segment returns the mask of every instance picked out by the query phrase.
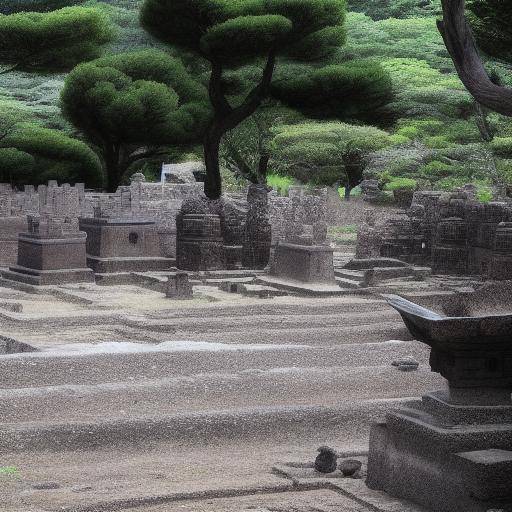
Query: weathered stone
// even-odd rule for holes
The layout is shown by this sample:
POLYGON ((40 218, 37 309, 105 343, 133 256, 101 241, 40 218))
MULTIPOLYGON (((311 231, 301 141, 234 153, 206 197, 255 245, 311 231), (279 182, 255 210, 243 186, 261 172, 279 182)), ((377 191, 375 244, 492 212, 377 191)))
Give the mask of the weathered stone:
POLYGON ((271 232, 271 227, 269 219, 268 192, 268 188, 264 185, 259 185, 251 184, 248 189, 247 198, 248 208, 245 226, 245 234, 243 244, 243 252, 242 263, 245 268, 263 269, 268 265, 270 256, 271 243, 272 239, 271 232))
POLYGON ((271 274, 277 277, 282 277, 293 280, 310 283, 335 283, 335 279, 333 261, 333 249, 327 246, 310 246, 287 243, 279 243, 276 250, 273 263, 271 269, 271 274))
POLYGON ((337 467, 337 453, 331 447, 323 446, 318 449, 319 455, 316 457, 314 466, 317 471, 321 473, 331 473, 335 471, 337 467))
POLYGON ((419 365, 418 361, 411 357, 406 357, 395 361, 393 361, 392 365, 396 367, 401 371, 407 372, 412 371, 414 371, 418 369, 419 365))
POLYGON ((193 298, 193 293, 192 286, 189 281, 187 272, 175 272, 177 273, 170 274, 168 278, 166 293, 166 298, 177 299, 189 299, 193 298))
POLYGON ((346 459, 341 461, 339 465, 339 469, 345 477, 355 477, 360 470, 362 466, 361 460, 353 459, 346 459))
POLYGON ((96 273, 140 272, 170 269, 173 265, 174 261, 161 255, 160 239, 155 222, 141 219, 80 218, 80 229, 87 234, 87 263, 96 273))
POLYGON ((48 217, 28 217, 28 233, 21 233, 18 238, 18 249, 17 264, 10 267, 8 271, 2 272, 2 276, 7 279, 35 285, 66 284, 64 283, 94 281, 93 271, 86 266, 86 233, 79 231, 77 219, 67 219, 48 217))
POLYGON ((494 508, 509 509, 512 505, 512 403, 512 349, 509 342, 512 331, 510 315, 483 314, 465 317, 445 317, 396 296, 389 296, 388 301, 400 313, 412 336, 431 347, 430 363, 433 371, 440 373, 448 380, 449 390, 426 394, 420 402, 411 403, 397 411, 388 413, 385 423, 375 424, 371 429, 367 484, 370 488, 383 490, 393 495, 408 499, 437 512, 484 512, 494 508))
POLYGON ((177 268, 184 270, 202 271, 207 270, 221 270, 225 268, 225 256, 224 243, 221 231, 221 221, 219 215, 205 214, 183 214, 179 213, 177 221, 177 268))

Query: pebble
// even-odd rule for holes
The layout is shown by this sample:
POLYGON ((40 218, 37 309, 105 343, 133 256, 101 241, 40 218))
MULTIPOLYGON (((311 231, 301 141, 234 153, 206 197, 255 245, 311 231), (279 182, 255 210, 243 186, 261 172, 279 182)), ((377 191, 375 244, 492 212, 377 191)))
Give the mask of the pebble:
POLYGON ((353 459, 347 459, 340 462, 339 468, 345 477, 352 477, 362 468, 362 464, 359 460, 353 459))
POLYGON ((331 447, 323 446, 318 449, 319 454, 316 458, 315 463, 315 468, 318 472, 325 473, 331 473, 335 471, 337 467, 337 453, 331 447))
POLYGON ((398 370, 406 372, 410 371, 414 371, 418 369, 420 363, 413 358, 411 357, 406 357, 399 360, 393 361, 392 365, 398 368, 398 370))

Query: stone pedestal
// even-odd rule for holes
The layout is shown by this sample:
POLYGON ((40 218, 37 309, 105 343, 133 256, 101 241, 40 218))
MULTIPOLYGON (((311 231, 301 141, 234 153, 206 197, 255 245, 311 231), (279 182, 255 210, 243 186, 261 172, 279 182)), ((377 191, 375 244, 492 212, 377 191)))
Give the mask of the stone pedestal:
POLYGON ((161 257, 160 239, 156 223, 148 220, 100 218, 80 218, 80 229, 87 234, 87 264, 97 273, 141 272, 166 270, 171 268, 174 263, 173 259, 161 257))
POLYGON ((94 282, 94 275, 91 269, 87 268, 86 259, 86 234, 81 232, 66 234, 62 234, 57 238, 47 238, 34 233, 19 234, 17 265, 11 266, 8 271, 2 272, 2 276, 7 279, 33 285, 56 285, 79 282, 94 282))
POLYGON ((278 277, 309 283, 323 283, 336 284, 334 272, 333 259, 333 249, 328 246, 322 245, 301 245, 285 242, 280 242, 277 246, 271 271, 271 275, 278 277))
POLYGON ((221 232, 221 224, 219 215, 209 214, 185 214, 179 213, 177 219, 177 266, 179 269, 196 271, 219 270, 226 269, 224 243, 221 232))
POLYGON ((419 340, 431 346, 430 363, 433 371, 441 373, 449 382, 448 390, 430 393, 387 415, 386 422, 373 425, 371 432, 367 480, 368 486, 417 503, 436 512, 485 512, 489 510, 512 510, 512 346, 510 342, 512 323, 510 315, 447 318, 398 297, 390 297, 390 304, 400 312, 411 333, 419 340))

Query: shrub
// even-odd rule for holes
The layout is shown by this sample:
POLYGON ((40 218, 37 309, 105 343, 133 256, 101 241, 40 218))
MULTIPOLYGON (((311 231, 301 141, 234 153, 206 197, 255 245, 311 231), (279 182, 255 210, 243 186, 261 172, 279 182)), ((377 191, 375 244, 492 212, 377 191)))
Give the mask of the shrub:
POLYGON ((418 185, 417 181, 413 179, 407 178, 402 178, 394 177, 385 185, 384 189, 385 191, 406 190, 416 190, 418 185))
POLYGON ((28 158, 24 155, 29 155, 34 159, 30 177, 26 177, 26 183, 37 184, 45 183, 51 179, 72 183, 84 182, 90 187, 102 187, 103 179, 100 161, 96 155, 87 145, 80 141, 69 137, 59 131, 43 128, 33 125, 21 125, 1 142, 5 145, 17 151, 16 158, 28 164, 28 158))
POLYGON ((54 69, 71 67, 81 61, 94 59, 99 56, 102 45, 110 41, 114 35, 108 18, 99 10, 93 8, 67 7, 62 9, 46 13, 32 12, 7 15, 0 15, 0 61, 17 65, 23 68, 41 67, 54 69))
POLYGON ((287 196, 289 188, 293 185, 295 180, 289 176, 284 176, 276 174, 271 174, 267 176, 267 185, 271 187, 278 192, 279 195, 283 196, 287 196))

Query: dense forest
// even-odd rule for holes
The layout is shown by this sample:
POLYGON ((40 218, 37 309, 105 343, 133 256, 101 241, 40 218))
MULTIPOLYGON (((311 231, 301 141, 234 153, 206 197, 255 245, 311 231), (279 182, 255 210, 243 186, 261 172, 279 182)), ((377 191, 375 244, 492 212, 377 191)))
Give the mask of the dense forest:
MULTIPOLYGON (((512 121, 479 105, 461 84, 435 22, 441 10, 438 0, 350 0, 346 6, 342 0, 333 0, 337 10, 322 20, 311 18, 309 32, 293 33, 278 10, 265 12, 265 27, 241 26, 235 17, 213 27, 206 38, 195 41, 193 24, 182 29, 165 24, 159 1, 125 0, 4 0, 0 13, 0 181, 17 185, 42 183, 50 179, 72 182, 85 181, 88 187, 113 190, 140 169, 149 180, 157 178, 161 163, 206 158, 220 173, 207 185, 211 198, 220 192, 220 179, 224 189, 243 188, 247 182, 267 182, 279 188, 295 181, 306 184, 336 186, 356 195, 363 177, 379 179, 385 201, 395 189, 452 189, 474 182, 481 201, 489 201, 497 190, 512 189, 512 121), (237 39, 239 30, 254 30, 254 39, 237 39), (262 50, 271 37, 283 51, 262 50), (212 82, 216 88, 218 101, 210 102, 212 82)), ((492 0, 468 0, 468 17, 494 83, 512 84, 512 54, 511 10, 492 0)))

